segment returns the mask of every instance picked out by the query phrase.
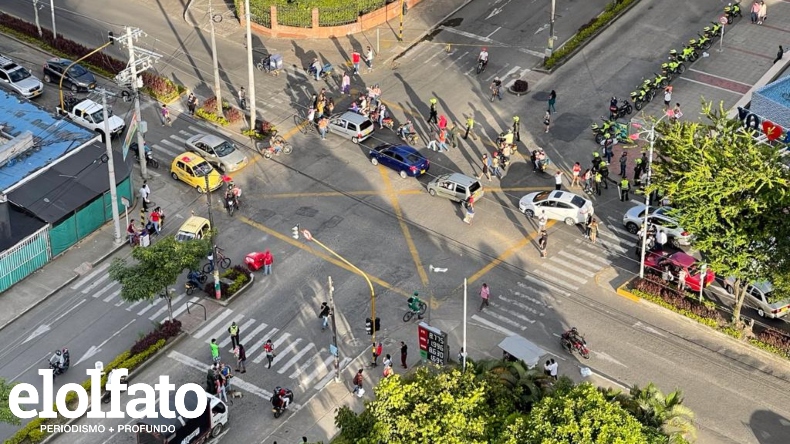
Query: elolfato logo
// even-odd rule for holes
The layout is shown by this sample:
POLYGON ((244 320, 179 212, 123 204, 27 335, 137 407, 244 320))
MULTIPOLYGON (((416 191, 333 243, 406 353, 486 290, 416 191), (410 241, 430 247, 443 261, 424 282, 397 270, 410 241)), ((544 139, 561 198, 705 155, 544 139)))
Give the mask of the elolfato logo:
POLYGON ((57 414, 53 409, 53 369, 39 369, 38 374, 42 376, 43 386, 43 396, 39 397, 38 390, 32 384, 22 383, 13 386, 9 396, 9 406, 12 413, 20 419, 41 418, 56 418, 59 413, 66 418, 72 419, 81 417, 87 412, 87 418, 121 418, 130 417, 135 419, 164 417, 172 419, 179 415, 186 418, 196 418, 205 412, 208 399, 203 389, 199 384, 187 383, 177 389, 175 399, 175 413, 170 409, 170 394, 176 389, 175 385, 170 383, 168 375, 161 375, 158 383, 153 386, 141 383, 129 385, 121 382, 121 378, 128 376, 128 369, 118 369, 112 372, 107 383, 107 390, 111 392, 111 409, 106 412, 101 411, 101 383, 102 371, 98 369, 86 369, 91 381, 90 396, 80 384, 68 383, 59 388, 54 399, 58 412, 57 414), (124 390, 131 396, 141 392, 145 397, 130 400, 127 404, 125 413, 120 407, 120 394, 124 390), (194 410, 187 409, 184 402, 184 396, 190 391, 197 393, 197 404, 194 410), (76 392, 78 401, 75 410, 69 410, 65 399, 69 392, 76 392), (43 410, 24 410, 20 407, 29 404, 37 404, 42 401, 43 410), (155 407, 157 395, 159 399, 159 408, 155 407), (88 410, 89 399, 91 408, 88 410))

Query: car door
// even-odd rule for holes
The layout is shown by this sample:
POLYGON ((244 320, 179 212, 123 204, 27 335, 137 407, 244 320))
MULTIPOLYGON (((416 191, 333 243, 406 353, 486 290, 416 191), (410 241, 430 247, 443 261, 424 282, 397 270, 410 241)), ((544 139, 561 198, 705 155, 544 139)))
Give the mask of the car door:
POLYGON ((329 128, 330 132, 333 132, 337 134, 345 134, 346 130, 346 120, 339 118, 335 118, 330 120, 329 124, 329 128))
POLYGON ((399 153, 393 153, 392 155, 390 167, 398 172, 403 171, 408 171, 408 167, 407 167, 403 158, 399 153))
POLYGON ((391 149, 387 149, 380 151, 378 159, 379 163, 390 168, 395 168, 393 165, 394 161, 393 158, 393 153, 391 149))
POLYGON ((544 211, 547 219, 558 219, 559 217, 556 211, 556 202, 552 200, 549 199, 536 203, 536 216, 539 218, 544 211))
POLYGON ((201 150, 205 159, 208 160, 215 162, 219 159, 218 158, 213 148, 207 144, 201 141, 200 146, 201 150))
POLYGON ((443 197, 448 198, 455 199, 455 184, 448 180, 440 181, 437 188, 437 194, 443 197))
POLYGON ((558 219, 565 220, 566 218, 570 218, 577 221, 578 213, 578 209, 575 207, 567 203, 557 201, 554 210, 558 217, 558 219))

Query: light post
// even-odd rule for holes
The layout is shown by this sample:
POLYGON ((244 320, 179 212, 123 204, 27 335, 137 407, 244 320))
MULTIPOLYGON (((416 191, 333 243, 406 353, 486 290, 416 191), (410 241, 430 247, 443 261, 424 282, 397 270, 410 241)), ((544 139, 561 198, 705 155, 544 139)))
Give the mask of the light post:
POLYGON ((340 382, 339 350, 339 346, 337 340, 337 333, 335 313, 335 306, 333 296, 334 289, 331 276, 328 277, 329 295, 329 300, 330 312, 332 327, 332 342, 330 350, 334 356, 335 376, 335 383, 340 382))
POLYGON ((546 52, 546 58, 553 56, 554 42, 555 38, 554 37, 555 10, 556 8, 556 0, 551 0, 550 22, 549 25, 549 35, 548 44, 546 52))
MULTIPOLYGON (((376 343, 376 328, 375 293, 373 285, 369 278, 364 272, 337 253, 313 237, 307 229, 301 231, 302 235, 309 241, 315 242, 315 243, 350 267, 358 274, 362 276, 368 284, 371 296, 371 320, 373 324, 371 329, 372 343, 373 350, 375 351, 376 343)), ((299 226, 297 225, 294 229, 294 238, 298 239, 299 226)))

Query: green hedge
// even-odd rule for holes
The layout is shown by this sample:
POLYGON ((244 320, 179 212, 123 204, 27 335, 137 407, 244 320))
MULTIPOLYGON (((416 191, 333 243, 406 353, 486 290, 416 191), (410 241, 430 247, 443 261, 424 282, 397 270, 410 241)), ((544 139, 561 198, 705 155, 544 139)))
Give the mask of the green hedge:
MULTIPOLYGON (((277 8, 277 21, 279 25, 304 28, 312 28, 312 9, 317 8, 319 12, 319 26, 326 27, 343 25, 356 22, 358 17, 386 6, 386 0, 304 0, 300 1, 276 0, 250 0, 250 10, 253 22, 271 28, 270 6, 274 4, 277 8)), ((240 0, 234 0, 237 15, 241 15, 244 1, 240 0)))
POLYGON ((576 35, 575 35, 559 49, 553 52, 552 56, 546 59, 544 63, 544 68, 551 69, 589 39, 603 27, 613 20, 618 14, 633 3, 639 0, 621 0, 617 3, 612 3, 608 4, 604 12, 586 24, 579 28, 576 35))

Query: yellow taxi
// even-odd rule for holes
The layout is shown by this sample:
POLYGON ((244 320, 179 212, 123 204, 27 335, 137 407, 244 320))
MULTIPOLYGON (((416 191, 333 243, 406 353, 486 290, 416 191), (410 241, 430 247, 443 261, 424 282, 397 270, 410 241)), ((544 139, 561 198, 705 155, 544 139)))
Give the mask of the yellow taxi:
POLYGON ((208 187, 209 191, 213 191, 221 187, 223 182, 222 177, 204 158, 194 153, 184 152, 173 159, 171 166, 171 177, 176 180, 180 180, 193 187, 200 193, 204 193, 207 185, 206 178, 208 176, 208 187))
POLYGON ((210 222, 205 218, 197 216, 191 216, 183 223, 175 236, 176 241, 187 241, 195 239, 201 239, 207 237, 211 230, 210 222))

